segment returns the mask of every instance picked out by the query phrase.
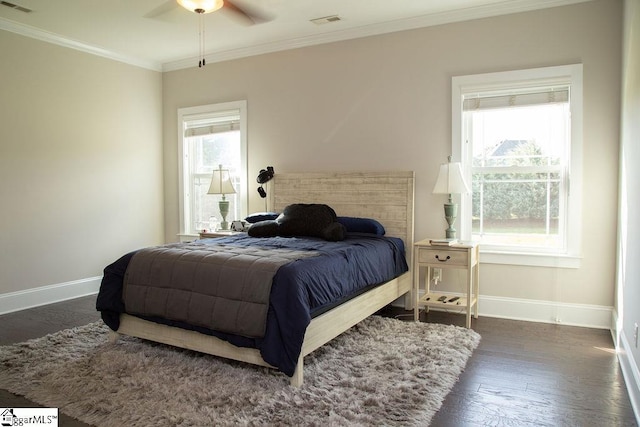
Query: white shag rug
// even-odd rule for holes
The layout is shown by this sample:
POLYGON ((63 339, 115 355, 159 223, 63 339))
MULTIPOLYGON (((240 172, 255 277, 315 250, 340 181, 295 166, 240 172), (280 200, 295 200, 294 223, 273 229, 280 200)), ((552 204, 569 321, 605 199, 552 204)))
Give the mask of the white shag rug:
POLYGON ((243 425, 339 426, 344 425, 428 425, 459 376, 481 337, 472 330, 449 325, 406 322, 390 318, 371 316, 305 358, 303 387, 289 387, 289 378, 275 370, 250 365, 123 336, 116 344, 108 343, 108 328, 101 322, 66 330, 27 342, 0 347, 0 387, 48 407, 57 407, 64 413, 86 423, 99 426, 182 426, 243 425))

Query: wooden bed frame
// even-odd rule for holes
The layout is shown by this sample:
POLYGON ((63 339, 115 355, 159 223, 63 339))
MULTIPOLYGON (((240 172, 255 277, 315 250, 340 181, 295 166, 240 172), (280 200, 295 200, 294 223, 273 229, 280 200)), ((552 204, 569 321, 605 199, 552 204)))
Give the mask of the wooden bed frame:
MULTIPOLYGON (((401 237, 405 243, 408 264, 412 267, 413 230, 414 172, 337 172, 333 173, 278 173, 269 184, 268 193, 269 210, 280 212, 288 205, 294 203, 325 203, 332 207, 339 216, 347 216, 375 218, 385 226, 387 236, 401 237)), ((371 290, 312 319, 306 331, 301 353, 291 383, 295 387, 303 383, 303 358, 310 353, 377 311, 404 295, 407 308, 411 303, 409 296, 412 286, 412 274, 411 270, 403 275, 371 290)), ((111 339, 115 342, 120 334, 128 335, 257 365, 272 367, 264 361, 257 349, 237 347, 216 337, 148 321, 122 313, 118 332, 112 332, 111 339)))

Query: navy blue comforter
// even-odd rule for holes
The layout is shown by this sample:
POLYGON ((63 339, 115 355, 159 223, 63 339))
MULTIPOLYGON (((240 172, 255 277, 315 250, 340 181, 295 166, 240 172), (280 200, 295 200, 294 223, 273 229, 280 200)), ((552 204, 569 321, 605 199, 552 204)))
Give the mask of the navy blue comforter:
MULTIPOLYGON (((277 367, 287 375, 292 376, 299 356, 306 329, 313 317, 358 294, 401 275, 408 270, 403 243, 400 239, 361 233, 348 233, 345 241, 331 242, 315 238, 287 238, 283 237, 261 238, 252 238, 244 235, 225 238, 200 240, 204 244, 260 245, 266 247, 318 251, 321 255, 295 261, 280 267, 273 279, 265 337, 257 339, 233 335, 159 318, 147 318, 153 321, 196 331, 216 336, 240 347, 258 348, 265 362, 277 367)), ((107 325, 115 331, 119 326, 119 314, 125 312, 122 296, 123 277, 134 251, 106 267, 96 305, 107 325)))

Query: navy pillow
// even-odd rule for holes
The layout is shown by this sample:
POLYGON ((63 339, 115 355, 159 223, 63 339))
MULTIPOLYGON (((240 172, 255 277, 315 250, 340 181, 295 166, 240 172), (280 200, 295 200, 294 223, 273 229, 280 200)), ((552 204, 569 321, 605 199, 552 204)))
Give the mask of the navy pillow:
POLYGON ((260 221, 250 226, 248 230, 248 235, 251 237, 274 237, 278 235, 278 223, 274 220, 263 220, 265 221, 260 221))
POLYGON ((386 232, 382 224, 380 224, 377 220, 369 218, 345 217, 337 217, 338 222, 345 226, 347 232, 354 232, 374 234, 382 236, 386 232))
POLYGON ((261 221, 274 220, 279 216, 279 214, 274 212, 257 212, 259 213, 255 213, 251 214, 245 218, 245 222, 246 221, 251 224, 256 223, 261 221))

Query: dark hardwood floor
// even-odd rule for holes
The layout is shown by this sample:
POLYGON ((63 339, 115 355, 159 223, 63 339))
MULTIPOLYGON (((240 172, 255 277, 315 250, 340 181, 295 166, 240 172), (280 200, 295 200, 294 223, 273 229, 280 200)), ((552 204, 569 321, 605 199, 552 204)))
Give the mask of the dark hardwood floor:
MULTIPOLYGON (((41 337, 57 331, 87 324, 100 319, 100 315, 95 308, 95 296, 90 296, 12 313, 0 315, 0 345, 5 345, 25 341, 29 339, 41 337)), ((3 390, 0 383, 0 407, 14 408, 19 407, 35 407, 40 406, 29 400, 3 390)), ((79 427, 87 425, 61 413, 59 413, 59 425, 66 427, 79 427)))
MULTIPOLYGON (((432 421, 433 426, 637 426, 609 331, 481 317, 473 320, 472 326, 482 337, 480 345, 474 353, 460 379, 432 421)), ((95 309, 95 296, 78 299, 0 316, 0 346, 42 336, 66 328, 83 325, 100 318, 95 309)), ((429 313, 421 313, 421 321, 464 325, 464 316, 433 311, 429 313)), ((0 407, 25 407, 38 405, 0 389, 0 407)), ((412 321, 410 313, 390 306, 379 314, 412 321)), ((61 415, 60 426, 86 426, 76 420, 61 415)))
MULTIPOLYGON (((610 331, 595 329, 481 317, 472 321, 472 328, 482 336, 481 343, 474 353, 459 380, 432 421, 433 426, 638 426, 614 349, 610 331)), ((421 312, 421 321, 452 324, 464 327, 464 315, 431 311, 427 313, 421 312)), ((387 316, 397 314, 406 319, 404 310, 391 308, 384 311, 387 316)))

